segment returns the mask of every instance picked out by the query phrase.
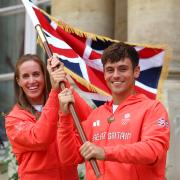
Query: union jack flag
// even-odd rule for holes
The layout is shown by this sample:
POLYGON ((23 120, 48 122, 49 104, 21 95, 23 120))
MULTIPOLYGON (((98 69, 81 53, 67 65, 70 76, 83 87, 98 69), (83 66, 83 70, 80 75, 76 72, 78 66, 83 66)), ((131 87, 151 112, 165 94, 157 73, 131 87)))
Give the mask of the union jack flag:
MULTIPOLYGON (((88 33, 83 32, 55 19, 37 7, 29 0, 22 0, 25 6, 27 11, 31 18, 34 25, 40 24, 43 30, 50 47, 53 53, 57 53, 59 57, 64 64, 66 68, 66 72, 71 76, 77 86, 85 93, 87 98, 99 101, 105 101, 111 98, 110 92, 105 82, 103 75, 103 67, 101 61, 101 57, 103 50, 116 41, 109 38, 88 33)), ((140 57, 140 66, 141 72, 140 76, 136 81, 136 91, 146 94, 149 98, 155 99, 157 96, 158 85, 160 78, 165 57, 165 49, 147 46, 139 45, 132 44, 138 52, 140 57)))

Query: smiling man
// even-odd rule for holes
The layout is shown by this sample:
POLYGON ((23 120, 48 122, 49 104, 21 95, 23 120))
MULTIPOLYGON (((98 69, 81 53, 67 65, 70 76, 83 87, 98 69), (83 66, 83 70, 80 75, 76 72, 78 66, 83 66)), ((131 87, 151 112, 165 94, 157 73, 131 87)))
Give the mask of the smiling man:
MULTIPOLYGON (((72 117, 69 113, 67 106, 69 102, 74 102, 71 90, 66 89, 59 94, 59 98, 61 110, 59 137, 58 141, 61 148, 61 159, 64 164, 76 164, 94 158, 98 160, 98 164, 102 175, 99 179, 108 180, 117 180, 121 179, 130 180, 165 180, 165 175, 166 157, 169 146, 169 138, 170 134, 168 114, 163 106, 159 101, 150 99, 144 95, 136 93, 135 88, 135 80, 139 77, 140 71, 138 54, 134 48, 134 47, 124 43, 115 43, 107 48, 102 55, 102 62, 104 70, 104 77, 109 88, 112 94, 112 101, 108 102, 96 109, 89 115, 87 120, 83 122, 83 127, 89 140, 82 145, 74 129, 72 117)), ((92 180, 96 179, 93 171, 88 161, 86 161, 86 180, 92 180)))

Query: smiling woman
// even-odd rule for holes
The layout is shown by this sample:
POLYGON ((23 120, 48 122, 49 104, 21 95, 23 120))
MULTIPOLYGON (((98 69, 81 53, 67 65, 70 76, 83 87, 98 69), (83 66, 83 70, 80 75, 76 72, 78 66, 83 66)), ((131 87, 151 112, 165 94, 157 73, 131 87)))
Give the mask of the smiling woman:
POLYGON ((19 78, 17 78, 18 85, 22 88, 26 95, 26 96, 31 104, 42 104, 44 100, 43 101, 43 96, 42 96, 44 88, 44 79, 42 70, 37 62, 33 61, 27 61, 29 62, 25 62, 19 67, 19 71, 22 72, 19 74, 19 78))
POLYGON ((17 102, 9 114, 5 117, 6 121, 5 122, 7 135, 18 163, 18 177, 22 180, 32 180, 36 179, 51 180, 51 179, 58 180, 64 179, 69 180, 73 178, 69 174, 64 172, 68 169, 72 172, 72 176, 77 180, 77 166, 71 166, 63 169, 58 154, 57 141, 57 125, 59 118, 58 114, 59 108, 58 96, 59 88, 59 83, 61 79, 64 79, 66 73, 62 72, 63 65, 60 67, 60 62, 56 57, 54 61, 49 58, 47 68, 41 59, 37 55, 27 54, 19 58, 16 64, 14 79, 15 94, 17 102), (55 69, 56 64, 59 68, 55 69), (53 68, 51 64, 55 64, 53 68), (50 82, 49 74, 51 78, 50 82))
MULTIPOLYGON (((20 180, 32 180, 36 179, 41 180, 78 180, 77 164, 69 165, 63 165, 60 160, 59 151, 61 148, 58 144, 58 139, 59 106, 58 95, 60 89, 58 84, 62 81, 66 81, 66 75, 64 71, 64 67, 62 63, 60 63, 59 59, 55 57, 48 59, 47 64, 47 69, 43 62, 37 55, 27 54, 19 58, 17 62, 14 77, 14 81, 15 93, 17 102, 11 111, 6 117, 6 123, 5 121, 7 135, 18 163, 18 175, 20 180)), ((91 109, 87 104, 81 108, 81 112, 86 112, 81 115, 80 119, 85 120, 91 109)), ((76 108, 82 103, 80 102, 76 108)), ((81 113, 77 111, 78 115, 81 113)))
POLYGON ((46 101, 51 87, 49 78, 48 73, 44 64, 41 60, 37 55, 32 55, 28 54, 28 55, 23 56, 17 61, 16 65, 16 69, 14 79, 14 83, 16 98, 19 105, 22 106, 30 112, 34 113, 35 111, 33 105, 44 105, 46 101))

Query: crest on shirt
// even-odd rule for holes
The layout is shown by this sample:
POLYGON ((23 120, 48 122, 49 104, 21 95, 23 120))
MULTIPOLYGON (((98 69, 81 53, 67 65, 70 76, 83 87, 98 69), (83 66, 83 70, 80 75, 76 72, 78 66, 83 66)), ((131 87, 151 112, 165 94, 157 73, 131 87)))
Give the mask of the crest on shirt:
POLYGON ((125 115, 124 113, 124 119, 130 118, 130 113, 126 113, 125 115))
POLYGON ((127 125, 129 123, 131 116, 131 114, 130 113, 126 113, 126 115, 125 113, 121 121, 122 126, 123 125, 127 125))

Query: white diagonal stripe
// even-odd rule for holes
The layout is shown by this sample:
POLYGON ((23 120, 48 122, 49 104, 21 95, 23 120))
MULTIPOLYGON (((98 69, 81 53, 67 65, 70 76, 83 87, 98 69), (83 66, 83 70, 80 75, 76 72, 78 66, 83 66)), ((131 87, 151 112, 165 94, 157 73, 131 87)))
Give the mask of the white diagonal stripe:
POLYGON ((150 58, 146 59, 140 59, 139 63, 140 67, 141 72, 142 71, 155 67, 161 67, 163 65, 163 61, 165 53, 163 50, 162 52, 150 58))
POLYGON ((145 85, 144 84, 139 82, 140 81, 135 81, 135 85, 141 88, 154 94, 157 94, 157 89, 155 89, 145 85))

